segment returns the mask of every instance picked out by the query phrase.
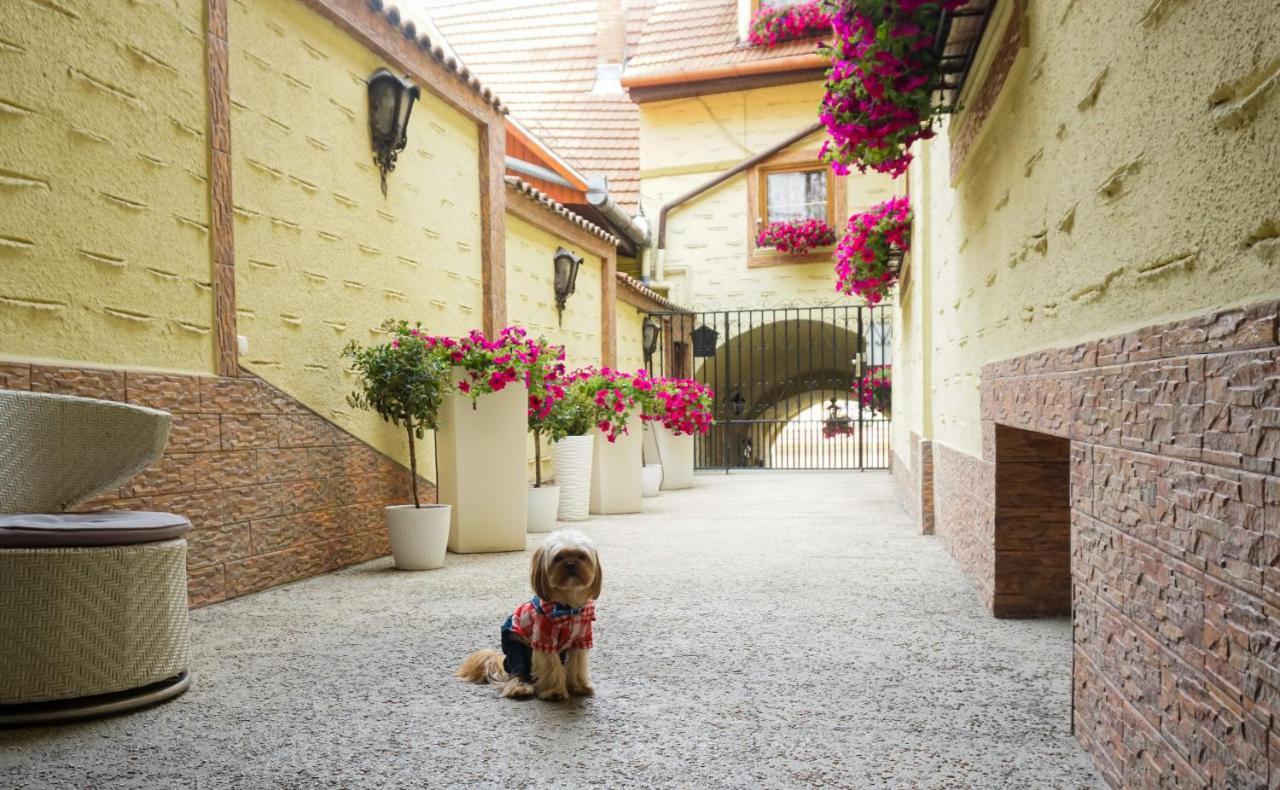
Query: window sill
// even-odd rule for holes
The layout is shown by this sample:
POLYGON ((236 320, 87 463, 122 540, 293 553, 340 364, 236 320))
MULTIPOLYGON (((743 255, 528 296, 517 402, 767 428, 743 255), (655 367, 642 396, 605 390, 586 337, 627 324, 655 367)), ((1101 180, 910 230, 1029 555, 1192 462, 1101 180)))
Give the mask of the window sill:
POLYGON ((780 266, 832 262, 835 249, 835 245, 830 245, 813 250, 803 254, 781 253, 772 248, 755 248, 749 255, 747 261, 748 268, 760 268, 780 266))

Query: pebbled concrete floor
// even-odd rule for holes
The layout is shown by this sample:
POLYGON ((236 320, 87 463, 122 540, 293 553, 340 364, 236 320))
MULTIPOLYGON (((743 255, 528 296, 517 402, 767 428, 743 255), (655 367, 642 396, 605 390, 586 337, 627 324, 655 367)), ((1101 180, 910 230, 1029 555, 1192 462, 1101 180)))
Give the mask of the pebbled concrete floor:
POLYGON ((527 554, 451 556, 444 570, 422 573, 396 572, 387 559, 195 611, 195 686, 174 702, 126 716, 72 726, 0 732, 0 787, 8 788, 713 787, 799 787, 1076 788, 1102 785, 1068 730, 1070 625, 1064 620, 998 621, 985 614, 974 591, 935 539, 918 536, 897 505, 886 473, 746 473, 700 476, 698 488, 646 500, 643 515, 594 518, 582 526, 600 545, 605 576, 592 663, 597 697, 556 704, 500 700, 495 689, 459 683, 450 674, 471 649, 496 645, 499 622, 527 596, 527 554))

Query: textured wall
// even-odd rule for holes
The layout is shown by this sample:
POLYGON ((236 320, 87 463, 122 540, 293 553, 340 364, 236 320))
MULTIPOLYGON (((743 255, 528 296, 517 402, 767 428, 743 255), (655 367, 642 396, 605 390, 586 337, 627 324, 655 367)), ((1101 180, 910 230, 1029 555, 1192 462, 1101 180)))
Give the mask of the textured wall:
MULTIPOLYGON (((383 63, 315 13, 293 0, 231 3, 230 44, 239 331, 249 339, 249 352, 241 357, 241 364, 344 428, 406 462, 403 438, 372 414, 352 411, 343 398, 353 383, 338 355, 345 343, 378 341, 377 328, 386 317, 420 320, 433 332, 457 334, 482 325, 478 139, 475 125, 424 90, 411 118, 407 147, 389 178, 389 196, 382 196, 369 142, 365 79, 383 63)), ((434 479, 429 451, 421 473, 434 479)))
POLYGON ((208 225, 204 1, 182 0, 160 4, 37 2, 8 1, 0 16, 0 198, 0 354, 13 358, 71 360, 205 373, 213 370, 212 303, 208 225))
MULTIPOLYGON (((663 203, 695 187, 723 171, 814 123, 823 87, 817 82, 640 104, 642 204, 647 215, 656 217, 663 203)), ((754 216, 754 207, 749 212, 746 176, 739 176, 692 200, 669 215, 667 265, 690 267, 687 276, 671 271, 668 278, 678 283, 671 298, 684 306, 700 310, 796 305, 801 306, 849 303, 849 298, 836 294, 833 264, 826 256, 818 262, 747 268, 749 222, 754 216)), ((877 176, 856 176, 845 179, 850 213, 886 199, 895 187, 889 179, 877 176)), ((796 146, 817 151, 820 136, 796 146)))
POLYGON ((617 369, 625 371, 634 371, 644 367, 643 339, 642 326, 647 314, 629 303, 619 301, 617 307, 617 369))
MULTIPOLYGON (((566 241, 509 213, 507 217, 506 253, 509 324, 523 326, 532 336, 542 336, 555 343, 565 345, 568 366, 599 365, 601 356, 601 260, 566 241), (566 301, 562 328, 559 324, 555 304, 553 259, 560 246, 585 259, 579 271, 574 294, 566 301)), ((554 454, 544 442, 542 458, 544 476, 554 475, 553 462, 554 454)), ((531 438, 529 444, 530 479, 533 479, 534 450, 531 438)), ((521 195, 509 195, 510 199, 521 200, 521 195)))
POLYGON ((929 190, 931 251, 928 263, 933 341, 932 437, 971 455, 980 455, 979 369, 986 362, 1280 294, 1280 215, 1275 176, 1280 155, 1280 18, 1269 3, 1235 0, 1219 3, 1162 2, 1092 6, 1082 3, 1028 4, 1025 45, 952 188, 947 134, 932 141, 920 186, 929 190))

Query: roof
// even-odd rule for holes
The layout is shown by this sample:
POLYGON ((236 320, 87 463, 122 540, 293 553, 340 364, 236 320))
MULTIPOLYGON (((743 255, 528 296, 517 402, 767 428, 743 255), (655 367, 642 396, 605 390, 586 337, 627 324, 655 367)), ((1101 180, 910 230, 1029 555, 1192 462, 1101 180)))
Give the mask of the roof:
POLYGON ((508 187, 527 198, 541 204, 578 226, 616 247, 621 243, 620 239, 597 225, 585 219, 537 188, 515 176, 505 176, 504 180, 508 187))
MULTIPOLYGON (((596 79, 597 49, 597 0, 407 0, 405 13, 422 20, 428 18, 471 69, 499 92, 515 117, 583 173, 607 175, 612 199, 632 214, 639 209, 639 110, 625 93, 591 94, 596 79)), ((632 0, 627 9, 628 36, 637 37, 638 20, 655 0, 632 0)))
POLYGON ((626 69, 627 78, 660 74, 701 71, 706 69, 749 63, 758 63, 815 54, 818 45, 815 40, 794 41, 769 48, 738 43, 737 0, 660 0, 648 14, 639 40, 626 69))
POLYGON ((655 304, 663 309, 673 312, 689 312, 686 308, 682 308, 627 274, 623 272, 616 273, 622 299, 644 309, 649 309, 649 303, 655 304), (640 298, 636 299, 627 299, 628 294, 640 298))
POLYGON ((383 0, 368 0, 369 6, 398 33, 416 42, 421 49, 442 64, 497 111, 504 114, 508 113, 508 108, 491 89, 482 83, 476 74, 441 46, 441 42, 432 39, 430 26, 415 22, 411 15, 403 15, 395 5, 384 6, 383 0))

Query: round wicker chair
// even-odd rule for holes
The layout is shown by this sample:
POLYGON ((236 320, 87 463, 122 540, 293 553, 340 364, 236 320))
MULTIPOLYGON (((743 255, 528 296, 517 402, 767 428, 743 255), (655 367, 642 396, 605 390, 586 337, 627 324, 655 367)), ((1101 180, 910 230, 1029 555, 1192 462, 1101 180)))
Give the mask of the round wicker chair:
POLYGON ((185 533, 191 528, 188 520, 175 514, 114 511, 81 514, 62 512, 123 483, 161 456, 172 420, 162 411, 91 399, 11 391, 0 391, 0 533, 0 725, 14 726, 57 722, 119 712, 174 697, 188 688, 189 636, 185 533))

